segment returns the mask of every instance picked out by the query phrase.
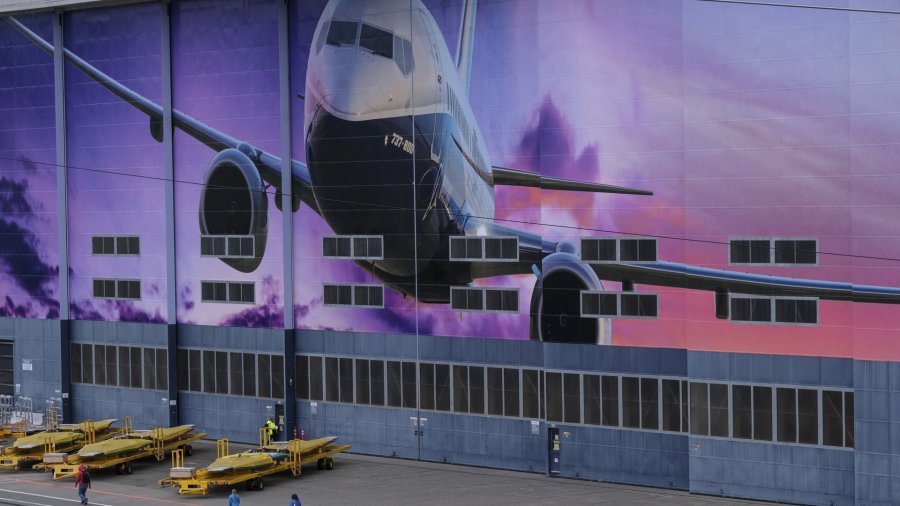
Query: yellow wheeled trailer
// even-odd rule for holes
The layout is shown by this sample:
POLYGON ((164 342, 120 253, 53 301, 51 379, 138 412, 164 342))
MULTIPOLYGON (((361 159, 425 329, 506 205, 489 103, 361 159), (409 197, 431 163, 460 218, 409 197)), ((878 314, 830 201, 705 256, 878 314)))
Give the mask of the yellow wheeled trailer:
POLYGON ((108 427, 113 421, 105 421, 105 427, 98 428, 93 421, 88 420, 80 424, 77 429, 60 431, 49 431, 31 435, 30 438, 38 438, 43 441, 42 445, 20 450, 14 446, 4 448, 0 456, 0 470, 19 470, 22 466, 42 462, 46 454, 54 454, 54 458, 61 458, 61 454, 55 452, 74 453, 86 445, 112 438, 120 433, 119 429, 113 430, 108 427), (83 437, 62 444, 54 439, 56 435, 67 433, 81 433, 83 437))
POLYGON ((189 432, 167 439, 163 428, 155 428, 150 431, 151 444, 145 448, 135 452, 126 454, 112 454, 95 458, 83 458, 77 454, 66 457, 62 463, 52 463, 45 461, 44 463, 35 465, 34 468, 53 472, 53 480, 76 476, 79 466, 83 465, 89 470, 106 469, 114 466, 117 474, 131 474, 131 462, 153 456, 158 461, 163 461, 166 452, 180 450, 190 454, 192 450, 191 443, 208 435, 204 433, 197 433, 189 432))
MULTIPOLYGON (((172 453, 173 465, 170 477, 159 481, 160 486, 172 486, 182 495, 206 495, 211 485, 228 487, 244 483, 247 490, 262 490, 264 486, 264 476, 290 471, 294 477, 300 477, 303 465, 316 462, 319 469, 334 469, 333 456, 351 449, 351 445, 341 444, 326 444, 309 449, 308 442, 296 439, 286 443, 265 443, 253 451, 287 451, 288 457, 264 468, 250 469, 234 469, 228 472, 212 473, 208 468, 197 470, 184 467, 183 455, 177 451, 172 453)), ((217 460, 229 455, 229 441, 225 439, 217 441, 217 460)))

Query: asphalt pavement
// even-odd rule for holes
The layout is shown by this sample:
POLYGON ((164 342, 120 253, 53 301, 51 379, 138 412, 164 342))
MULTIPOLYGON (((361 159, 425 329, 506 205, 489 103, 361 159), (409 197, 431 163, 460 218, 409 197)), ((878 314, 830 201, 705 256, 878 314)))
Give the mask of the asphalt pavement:
MULTIPOLYGON (((302 475, 297 479, 288 474, 266 477, 264 491, 239 490, 242 506, 287 506, 292 493, 298 494, 304 506, 327 505, 528 505, 658 505, 673 506, 696 505, 760 505, 768 503, 695 495, 680 491, 560 478, 553 478, 538 474, 350 454, 341 454, 334 457, 334 471, 317 470, 315 465, 304 466, 302 475)), ((162 463, 151 459, 134 463, 132 475, 116 475, 111 469, 92 472, 92 488, 88 495, 91 504, 97 506, 202 505, 227 505, 230 489, 213 487, 207 496, 180 496, 171 488, 158 486, 157 480, 167 477, 170 464, 168 457, 162 463)), ((58 506, 79 504, 72 478, 54 481, 51 474, 34 471, 0 472, 0 504, 26 506, 58 506)), ((204 467, 215 459, 215 445, 212 441, 195 444, 193 455, 186 458, 186 466, 204 467)), ((240 446, 232 445, 232 452, 240 446)))

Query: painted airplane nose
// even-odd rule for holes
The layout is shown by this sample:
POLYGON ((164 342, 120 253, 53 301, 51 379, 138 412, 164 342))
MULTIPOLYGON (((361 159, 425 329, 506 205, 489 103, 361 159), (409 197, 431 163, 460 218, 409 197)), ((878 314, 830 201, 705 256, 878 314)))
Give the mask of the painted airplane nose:
MULTIPOLYGON (((354 70, 354 67, 365 63, 360 61, 360 55, 354 54, 347 54, 341 59, 341 64, 330 67, 319 76, 317 83, 323 105, 329 110, 344 116, 357 116, 371 113, 375 111, 371 103, 374 90, 373 83, 362 78, 366 74, 354 70)), ((339 50, 348 53, 356 53, 355 50, 339 50)))

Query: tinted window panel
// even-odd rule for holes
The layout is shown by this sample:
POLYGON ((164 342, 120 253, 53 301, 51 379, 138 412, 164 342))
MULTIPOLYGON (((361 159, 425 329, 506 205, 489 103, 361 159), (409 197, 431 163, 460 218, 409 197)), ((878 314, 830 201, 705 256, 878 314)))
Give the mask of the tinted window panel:
POLYGON ((779 442, 788 442, 792 443, 797 442, 797 421, 796 398, 796 390, 792 388, 777 388, 777 412, 776 416, 777 420, 777 437, 779 442))
POLYGON ((562 399, 562 374, 548 371, 545 375, 546 379, 546 400, 547 420, 553 422, 563 422, 562 399))
POLYGON ((818 430, 818 391, 809 389, 799 389, 797 393, 798 397, 798 440, 800 443, 817 445, 819 443, 818 430))
POLYGON ((691 434, 705 436, 709 435, 709 431, 708 392, 706 383, 698 383, 690 382, 690 422, 691 420, 690 431, 691 434))
POLYGON ((492 415, 503 416, 503 378, 502 369, 490 367, 487 370, 488 394, 488 414, 492 415))
POLYGON ((733 430, 733 437, 744 439, 752 439, 752 420, 751 387, 748 385, 732 385, 732 408, 733 430))
POLYGON ((773 437, 772 422, 772 389, 769 387, 761 387, 753 386, 753 418, 754 422, 753 436, 754 440, 758 440, 771 441, 773 437))
POLYGON ((640 428, 640 392, 639 379, 634 377, 622 377, 622 427, 640 428))
POLYGON ((680 399, 680 382, 677 380, 662 379, 663 397, 663 403, 662 407, 663 413, 663 430, 676 432, 680 431, 681 410, 680 399))
POLYGON ((469 369, 470 395, 470 412, 475 413, 484 413, 485 409, 484 376, 485 372, 483 367, 475 366, 470 366, 469 369))
POLYGON ((618 399, 619 397, 618 388, 618 377, 614 376, 601 376, 602 402, 602 422, 604 426, 619 426, 619 421, 618 399))
POLYGON ((504 416, 520 417, 519 394, 519 370, 508 368, 504 370, 504 416))
POLYGON ((433 410, 435 405, 434 401, 435 395, 434 372, 434 364, 428 363, 420 363, 420 409, 433 410))
POLYGON ((581 397, 580 380, 578 374, 564 374, 563 379, 564 407, 564 421, 567 423, 581 423, 581 397))
POLYGON ((588 424, 601 425, 601 402, 600 377, 596 375, 583 375, 584 393, 584 423, 588 424))
POLYGON ((710 435, 720 437, 729 437, 728 386, 723 384, 709 384, 710 413, 710 435))
POLYGON ((659 384, 657 378, 641 378, 641 426, 643 429, 656 430, 659 428, 659 421, 658 392, 659 384))

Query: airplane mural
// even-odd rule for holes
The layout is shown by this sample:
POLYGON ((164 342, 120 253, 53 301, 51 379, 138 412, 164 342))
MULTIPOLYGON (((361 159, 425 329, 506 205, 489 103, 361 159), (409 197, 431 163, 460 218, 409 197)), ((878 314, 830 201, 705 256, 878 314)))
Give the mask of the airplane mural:
MULTIPOLYGON (((468 287, 479 280, 510 275, 534 276, 534 288, 529 306, 531 339, 551 342, 610 343, 609 319, 584 313, 585 294, 601 294, 598 304, 603 305, 604 282, 622 283, 618 294, 643 294, 635 286, 696 290, 715 293, 715 317, 728 320, 731 310, 730 295, 754 295, 879 304, 900 304, 900 288, 787 277, 712 268, 659 260, 652 240, 647 244, 653 252, 623 260, 621 256, 586 258, 584 247, 604 247, 614 243, 556 241, 495 219, 497 187, 521 187, 552 191, 621 194, 637 200, 654 198, 652 190, 555 177, 494 164, 469 101, 475 35, 476 1, 464 2, 456 58, 452 57, 436 20, 419 0, 364 1, 332 0, 324 8, 311 39, 302 103, 306 161, 290 160, 292 188, 282 188, 282 158, 220 130, 178 110, 173 110, 173 126, 213 151, 199 205, 199 227, 203 236, 253 236, 253 255, 221 260, 240 274, 254 272, 265 257, 269 229, 267 188, 277 191, 275 202, 280 208, 282 191, 294 196, 291 213, 305 206, 321 217, 337 237, 383 237, 382 255, 354 260, 359 267, 396 292, 426 304, 451 304, 454 288, 468 287), (507 256, 468 261, 453 254, 453 239, 499 238, 514 246, 507 256)), ((148 116, 151 137, 162 142, 162 106, 126 86, 67 49, 65 60, 122 100, 148 116)), ((55 48, 15 18, 5 18, 8 24, 51 56, 55 48)), ((654 297, 636 300, 635 316, 655 316, 657 303, 654 297)))

